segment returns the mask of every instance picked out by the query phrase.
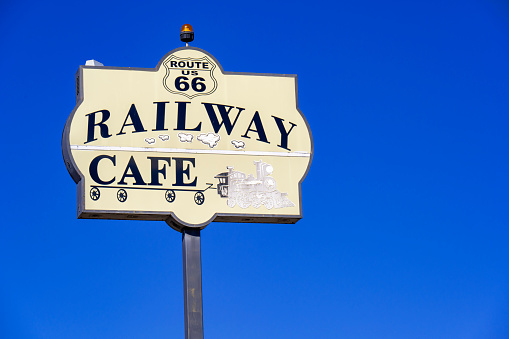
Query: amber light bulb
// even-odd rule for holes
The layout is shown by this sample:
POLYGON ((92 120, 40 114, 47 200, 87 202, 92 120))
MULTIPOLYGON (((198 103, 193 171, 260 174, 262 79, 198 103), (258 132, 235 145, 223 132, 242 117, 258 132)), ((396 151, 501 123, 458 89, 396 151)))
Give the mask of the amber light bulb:
POLYGON ((189 24, 184 24, 181 29, 180 37, 181 41, 188 43, 194 40, 194 34, 192 26, 189 24))
POLYGON ((187 31, 189 32, 193 32, 193 29, 191 25, 189 24, 184 24, 181 29, 181 32, 187 31))

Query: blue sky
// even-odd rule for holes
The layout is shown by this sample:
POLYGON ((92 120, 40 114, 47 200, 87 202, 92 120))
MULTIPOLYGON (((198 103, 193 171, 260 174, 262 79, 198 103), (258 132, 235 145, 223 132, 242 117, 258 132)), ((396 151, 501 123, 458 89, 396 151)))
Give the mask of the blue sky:
POLYGON ((205 337, 214 338, 509 338, 509 214, 508 210, 509 4, 501 0, 424 1, 202 2, 145 1, 134 4, 123 2, 45 2, 4 0, 0 4, 0 95, 3 144, 0 251, 0 338, 175 338, 184 337, 181 236, 162 222, 76 220, 76 188, 61 159, 60 140, 64 124, 75 104, 74 73, 90 58, 109 66, 153 68, 167 52, 182 45, 178 36, 182 23, 192 23, 197 37, 192 44, 213 54, 226 71, 298 74, 299 104, 313 131, 315 151, 312 167, 303 185, 304 218, 295 225, 213 223, 202 232, 202 255, 205 337))

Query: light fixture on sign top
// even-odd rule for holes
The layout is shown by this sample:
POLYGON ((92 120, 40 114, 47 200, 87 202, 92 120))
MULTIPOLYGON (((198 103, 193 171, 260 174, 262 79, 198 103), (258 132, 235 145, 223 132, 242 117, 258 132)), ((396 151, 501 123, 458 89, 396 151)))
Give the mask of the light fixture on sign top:
POLYGON ((188 43, 193 41, 194 39, 194 34, 192 26, 189 24, 184 24, 181 29, 180 38, 182 42, 186 42, 186 46, 188 46, 188 43))

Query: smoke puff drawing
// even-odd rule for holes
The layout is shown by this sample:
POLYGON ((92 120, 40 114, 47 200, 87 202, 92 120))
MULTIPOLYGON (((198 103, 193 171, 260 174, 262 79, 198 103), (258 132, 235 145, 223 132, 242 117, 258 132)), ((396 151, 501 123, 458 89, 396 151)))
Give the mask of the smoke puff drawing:
POLYGON ((143 139, 149 144, 152 144, 156 142, 156 139, 152 138, 147 138, 143 139))
POLYGON ((162 141, 166 141, 170 139, 170 136, 166 134, 162 134, 158 136, 162 141))
POLYGON ((233 140, 231 142, 235 147, 236 148, 242 148, 242 150, 245 146, 245 143, 243 141, 233 140))
POLYGON ((214 148, 217 144, 220 139, 220 137, 218 134, 212 133, 209 133, 205 134, 201 134, 197 136, 197 140, 201 141, 202 143, 207 145, 211 148, 214 148))
POLYGON ((178 133, 178 135, 180 142, 192 142, 194 136, 192 134, 182 133, 178 133))

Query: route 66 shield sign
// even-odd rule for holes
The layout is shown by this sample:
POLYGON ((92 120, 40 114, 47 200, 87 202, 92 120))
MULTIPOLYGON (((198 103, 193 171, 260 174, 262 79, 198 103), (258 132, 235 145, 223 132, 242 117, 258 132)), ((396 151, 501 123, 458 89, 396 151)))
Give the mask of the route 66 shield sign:
POLYGON ((164 88, 171 93, 182 95, 190 99, 202 95, 207 95, 213 93, 217 87, 217 81, 214 76, 214 72, 218 67, 206 56, 199 58, 184 58, 172 55, 163 62, 166 72, 163 82, 164 88))
POLYGON ((77 104, 67 120, 62 137, 62 152, 66 166, 78 187, 78 218, 163 220, 177 230, 187 227, 203 228, 213 221, 229 222, 294 223, 302 218, 301 184, 309 170, 313 153, 313 144, 310 129, 304 116, 298 108, 296 75, 287 75, 226 72, 211 54, 195 47, 182 47, 169 52, 154 69, 128 68, 97 66, 81 66, 76 74, 77 104))

